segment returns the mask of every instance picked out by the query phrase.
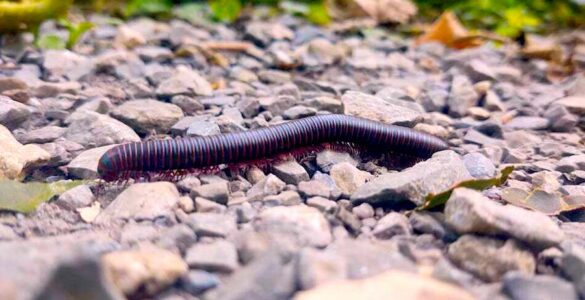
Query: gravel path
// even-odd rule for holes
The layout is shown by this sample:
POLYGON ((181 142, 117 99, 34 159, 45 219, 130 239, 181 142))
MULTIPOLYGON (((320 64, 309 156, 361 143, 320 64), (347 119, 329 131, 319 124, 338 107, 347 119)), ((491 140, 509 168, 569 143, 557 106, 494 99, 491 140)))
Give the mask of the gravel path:
MULTIPOLYGON (((413 47, 411 41, 381 29, 324 29, 287 16, 264 21, 251 19, 235 26, 200 24, 195 26, 180 20, 161 22, 141 18, 117 26, 96 15, 96 28, 76 50, 19 51, 16 59, 6 47, 0 73, 0 177, 47 181, 70 178, 95 179, 98 158, 114 144, 158 138, 210 135, 264 127, 317 114, 342 113, 415 128, 446 139, 453 147, 407 169, 395 171, 378 159, 325 150, 306 160, 277 163, 269 173, 255 167, 241 174, 215 174, 190 177, 176 183, 158 182, 115 186, 98 193, 94 186, 82 185, 68 191, 29 214, 0 212, 0 299, 62 299, 67 294, 83 299, 375 299, 486 299, 577 299, 585 297, 585 194, 585 149, 583 145, 585 117, 585 76, 580 73, 555 84, 546 81, 547 61, 521 58, 513 46, 486 46, 456 52, 434 43, 413 47), (463 180, 495 177, 506 164, 516 166, 506 185, 479 192, 463 188, 454 191, 444 210, 414 211, 428 193, 438 193, 463 180)), ((573 59, 585 69, 585 47, 581 44, 573 59)), ((564 34, 562 41, 584 41, 585 32, 564 34)), ((43 31, 60 33, 48 23, 43 31)))

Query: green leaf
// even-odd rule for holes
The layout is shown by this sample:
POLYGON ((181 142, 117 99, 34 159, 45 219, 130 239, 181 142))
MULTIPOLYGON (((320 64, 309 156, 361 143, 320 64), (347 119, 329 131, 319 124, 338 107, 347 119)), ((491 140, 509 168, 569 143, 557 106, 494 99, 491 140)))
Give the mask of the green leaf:
POLYGON ((70 23, 66 27, 69 33, 69 35, 68 39, 66 43, 66 47, 69 49, 73 48, 78 41, 83 35, 83 34, 89 30, 94 27, 94 24, 90 22, 79 22, 81 23, 74 24, 70 23))
POLYGON ((72 188, 85 183, 83 180, 69 181, 60 181, 51 183, 35 182, 24 183, 17 181, 12 181, 6 180, 4 181, 0 181, 0 210, 6 210, 24 213, 28 213, 34 211, 38 205, 49 200, 54 196, 62 193, 72 188))
POLYGON ((329 14, 324 1, 319 1, 321 2, 315 2, 310 4, 309 6, 309 10, 306 16, 307 20, 318 25, 325 25, 330 23, 331 21, 329 14))
POLYGON ((170 14, 172 10, 173 4, 172 0, 131 0, 127 5, 125 10, 125 14, 127 17, 141 15, 153 16, 166 15, 170 14))
POLYGON ((213 18, 218 21, 225 22, 233 22, 239 17, 242 6, 240 0, 210 0, 209 3, 213 18))
POLYGON ((66 48, 66 41, 60 37, 56 35, 52 34, 42 35, 37 41, 36 44, 39 48, 47 50, 51 49, 56 50, 61 50, 66 48))
POLYGON ((511 173, 515 168, 512 166, 508 166, 502 170, 500 175, 501 176, 487 179, 476 179, 459 182, 452 187, 447 190, 437 194, 430 194, 425 197, 425 202, 417 210, 422 210, 429 209, 443 205, 447 202, 451 195, 454 189, 461 187, 469 188, 477 190, 483 190, 495 186, 501 185, 506 182, 507 179, 511 173))

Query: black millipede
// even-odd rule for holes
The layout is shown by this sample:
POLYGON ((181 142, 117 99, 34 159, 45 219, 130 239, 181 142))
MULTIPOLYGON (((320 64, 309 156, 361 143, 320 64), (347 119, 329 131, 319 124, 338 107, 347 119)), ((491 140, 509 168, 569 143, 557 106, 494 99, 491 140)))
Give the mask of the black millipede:
POLYGON ((149 180, 156 177, 171 180, 194 171, 216 168, 223 165, 230 166, 248 164, 283 155, 323 149, 323 145, 332 145, 341 144, 378 153, 397 153, 424 159, 428 158, 434 153, 448 148, 447 143, 438 137, 405 127, 386 124, 354 116, 332 114, 309 117, 263 128, 240 132, 206 136, 128 143, 115 146, 107 151, 99 160, 98 171, 100 178, 107 182, 127 180, 131 178, 149 180))

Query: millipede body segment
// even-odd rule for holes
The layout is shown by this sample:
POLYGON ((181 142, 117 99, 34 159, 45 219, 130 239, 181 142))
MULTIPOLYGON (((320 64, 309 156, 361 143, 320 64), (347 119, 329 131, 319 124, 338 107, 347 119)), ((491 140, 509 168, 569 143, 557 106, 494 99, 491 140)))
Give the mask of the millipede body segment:
POLYGON ((448 145, 443 140, 431 135, 408 128, 386 124, 362 118, 344 115, 318 115, 264 128, 241 132, 201 137, 185 138, 129 143, 116 146, 108 150, 101 158, 98 165, 98 173, 103 180, 110 181, 145 177, 149 178, 149 174, 157 174, 209 168, 225 164, 231 165, 260 160, 300 149, 326 144, 342 143, 359 146, 374 152, 384 153, 389 152, 400 153, 422 158, 428 158, 435 152, 447 149, 448 145))

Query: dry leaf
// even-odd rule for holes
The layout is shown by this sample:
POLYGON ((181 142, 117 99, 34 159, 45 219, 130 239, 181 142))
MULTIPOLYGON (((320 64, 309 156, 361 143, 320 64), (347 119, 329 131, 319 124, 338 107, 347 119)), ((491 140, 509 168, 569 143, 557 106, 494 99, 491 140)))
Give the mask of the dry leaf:
POLYGON ((79 213, 82 220, 87 223, 92 223, 99 214, 101 211, 101 204, 98 202, 94 202, 91 206, 77 209, 78 214, 79 213))
POLYGON ((567 212, 585 207, 585 196, 573 196, 561 195, 557 193, 549 193, 539 189, 529 192, 523 190, 518 188, 513 188, 509 187, 504 189, 502 192, 502 200, 510 204, 532 210, 539 211, 548 215, 557 215, 563 212, 567 212))
POLYGON ((404 23, 417 13, 417 7, 409 0, 327 0, 326 5, 329 13, 335 20, 344 20, 354 18, 358 18, 369 17, 375 20, 379 23, 404 23))
POLYGON ((428 42, 439 42, 449 47, 460 49, 479 46, 483 43, 484 35, 475 34, 473 35, 463 26, 453 12, 449 11, 446 11, 438 18, 424 34, 417 39, 417 44, 428 42))

